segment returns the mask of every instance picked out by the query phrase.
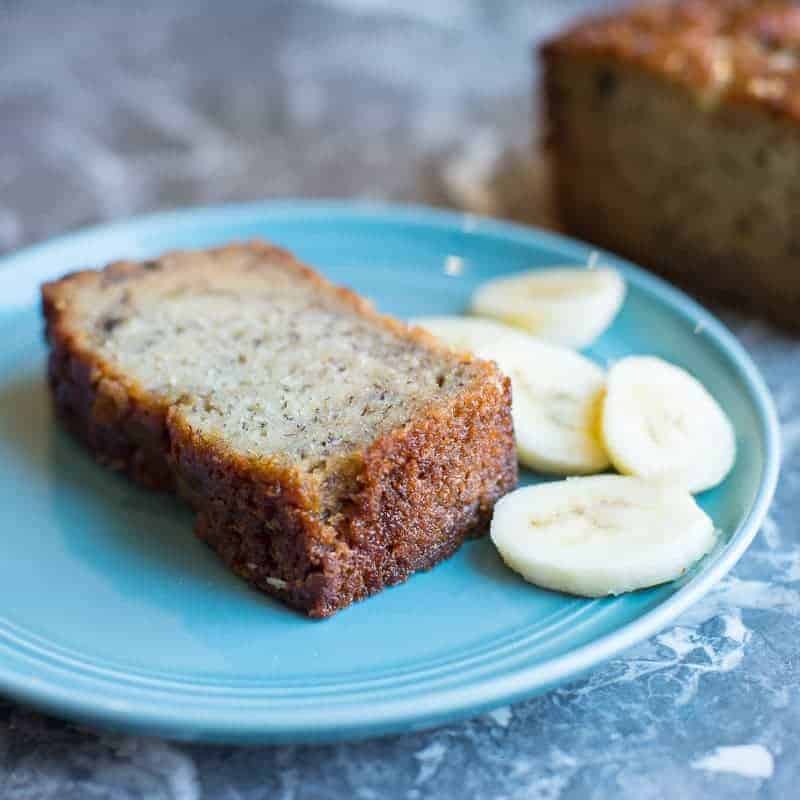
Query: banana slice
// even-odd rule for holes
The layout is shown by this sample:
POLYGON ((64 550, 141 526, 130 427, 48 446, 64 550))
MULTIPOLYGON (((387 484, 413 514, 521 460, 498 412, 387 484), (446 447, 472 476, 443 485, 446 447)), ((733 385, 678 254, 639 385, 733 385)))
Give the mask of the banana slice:
POLYGON ((560 475, 576 475, 603 471, 611 464, 600 436, 600 419, 605 383, 605 372, 590 360, 572 351, 525 337, 522 347, 515 341, 507 339, 498 341, 487 351, 512 381, 512 411, 518 456, 525 466, 541 472, 560 475))
POLYGON ((489 320, 455 317, 420 318, 415 322, 454 347, 471 351, 479 357, 494 360, 512 382, 512 411, 518 455, 523 464, 538 471, 561 475, 598 472, 607 468, 610 462, 600 437, 600 417, 605 381, 604 371, 588 359, 573 351, 537 340, 519 331, 489 320))
POLYGON ((727 416, 707 390, 688 372, 657 357, 628 357, 616 363, 609 372, 602 416, 602 436, 614 466, 622 473, 682 486, 693 492, 703 491, 720 483, 732 468, 736 454, 735 432, 727 416))
POLYGON ((505 563, 527 580, 541 587, 583 596, 596 597, 611 595, 659 584, 677 578, 712 548, 715 540, 714 524, 688 492, 677 487, 652 484, 637 478, 613 475, 571 479, 521 488, 503 497, 496 505, 491 525, 491 537, 505 563))
POLYGON ((505 323, 521 328, 542 339, 577 348, 586 347, 608 328, 622 305, 626 291, 624 279, 616 270, 608 267, 589 269, 582 267, 559 267, 536 270, 491 281, 478 288, 472 297, 471 310, 476 314, 497 319, 505 323))
POLYGON ((511 327, 491 320, 460 316, 432 316, 413 319, 409 323, 420 326, 452 348, 470 352, 482 358, 492 358, 484 353, 486 348, 503 339, 527 339, 526 335, 511 327))

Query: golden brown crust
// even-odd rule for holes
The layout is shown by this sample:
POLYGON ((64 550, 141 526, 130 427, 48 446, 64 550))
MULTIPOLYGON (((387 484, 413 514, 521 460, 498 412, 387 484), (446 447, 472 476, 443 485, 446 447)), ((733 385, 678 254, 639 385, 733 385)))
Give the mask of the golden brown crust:
POLYGON ((124 472, 137 482, 154 489, 171 490, 174 486, 174 479, 167 463, 168 441, 166 427, 167 407, 120 374, 86 344, 81 336, 72 329, 64 312, 66 306, 57 282, 44 285, 42 294, 46 336, 50 344, 48 363, 48 377, 57 415, 67 427, 89 446, 99 462, 113 469, 124 472))
POLYGON ((587 19, 545 45, 541 51, 546 62, 563 57, 605 58, 622 65, 635 66, 661 78, 688 88, 707 107, 722 103, 751 105, 794 121, 800 120, 800 6, 789 0, 674 0, 666 3, 652 2, 640 3, 621 13, 587 19))
POLYGON ((516 484, 517 470, 511 419, 507 412, 511 399, 509 379, 497 380, 493 369, 487 367, 486 378, 459 395, 454 403, 440 403, 405 426, 377 440, 364 455, 364 469, 359 478, 360 490, 354 497, 343 535, 361 563, 357 571, 364 585, 355 586, 357 597, 372 593, 381 587, 401 582, 416 570, 428 568, 456 550, 466 536, 488 524, 494 503, 516 484))
MULTIPOLYGON (((455 551, 464 539, 487 524, 494 502, 516 484, 517 471, 510 411, 510 384, 491 363, 474 361, 475 379, 453 399, 434 402, 407 424, 378 439, 365 452, 352 455, 341 468, 343 485, 354 487, 331 517, 320 512, 323 487, 314 476, 270 459, 248 459, 236 453, 223 441, 199 434, 169 402, 148 392, 101 357, 79 329, 71 298, 82 287, 104 282, 111 286, 137 278, 151 263, 116 262, 104 270, 76 272, 43 286, 42 295, 47 337, 50 343, 49 377, 57 414, 101 462, 152 488, 178 492, 197 511, 196 532, 232 569, 262 590, 316 617, 328 616, 348 604, 406 579, 413 571, 428 568, 455 551)), ((229 253, 231 248, 263 256, 305 276, 322 291, 332 291, 353 310, 396 335, 444 352, 442 346, 425 332, 376 313, 369 303, 347 289, 336 287, 284 251, 258 241, 209 251, 210 255, 229 253)))

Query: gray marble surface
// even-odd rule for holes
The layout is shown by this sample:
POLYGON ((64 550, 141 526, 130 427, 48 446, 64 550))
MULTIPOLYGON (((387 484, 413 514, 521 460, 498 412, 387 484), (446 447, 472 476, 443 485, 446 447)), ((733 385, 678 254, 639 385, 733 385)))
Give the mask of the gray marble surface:
MULTIPOLYGON (((516 0, 284 0, 280 2, 31 2, 0 0, 0 253, 88 223, 181 205, 287 196, 350 196, 460 203, 502 209, 485 188, 494 162, 507 149, 524 150, 531 134, 530 43, 593 2, 516 0)), ((798 537, 800 466, 800 347, 759 322, 727 317, 768 378, 778 404, 787 452, 777 498, 761 535, 733 573, 674 626, 569 686, 474 720, 433 731, 363 743, 321 747, 238 748, 191 746, 89 730, 0 701, 0 797, 9 800, 100 798, 127 800, 143 798, 250 800, 265 798, 481 798, 549 800, 596 798, 795 798, 800 790, 800 556, 798 537)))

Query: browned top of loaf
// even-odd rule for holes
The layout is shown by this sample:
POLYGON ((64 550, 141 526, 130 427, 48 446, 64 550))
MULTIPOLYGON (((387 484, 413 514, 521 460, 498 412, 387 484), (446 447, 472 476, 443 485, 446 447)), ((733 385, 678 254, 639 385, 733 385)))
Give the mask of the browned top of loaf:
POLYGON ((706 107, 722 102, 733 102, 751 104, 800 122, 800 6, 789 0, 675 0, 666 3, 643 2, 611 16, 588 18, 547 44, 543 50, 545 58, 561 54, 610 58, 625 64, 636 66, 694 91, 706 107))

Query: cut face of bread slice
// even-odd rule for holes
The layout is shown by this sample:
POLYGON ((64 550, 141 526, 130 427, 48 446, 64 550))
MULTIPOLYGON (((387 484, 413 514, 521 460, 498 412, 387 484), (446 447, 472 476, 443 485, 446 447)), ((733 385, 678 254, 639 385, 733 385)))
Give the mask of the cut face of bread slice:
POLYGON ((315 616, 323 616, 439 561, 487 522, 494 501, 511 487, 516 479, 508 381, 489 363, 449 353, 424 334, 378 314, 352 292, 335 287, 279 249, 256 243, 202 252, 173 253, 150 262, 114 264, 104 270, 76 273, 43 287, 43 301, 51 345, 50 374, 57 412, 102 461, 153 487, 175 489, 198 510, 197 531, 233 569, 264 590, 315 616))

